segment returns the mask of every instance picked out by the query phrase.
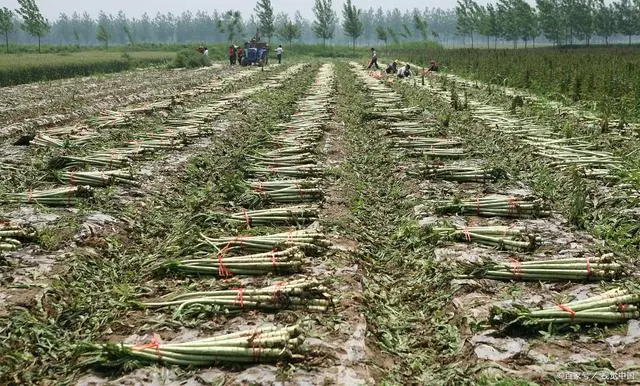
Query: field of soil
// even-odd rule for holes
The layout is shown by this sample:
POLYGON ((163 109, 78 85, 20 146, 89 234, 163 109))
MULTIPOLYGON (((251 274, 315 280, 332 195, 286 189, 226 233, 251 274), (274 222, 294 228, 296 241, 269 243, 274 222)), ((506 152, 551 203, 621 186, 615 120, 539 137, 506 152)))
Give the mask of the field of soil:
POLYGON ((607 128, 594 115, 541 100, 521 89, 495 90, 457 76, 438 74, 399 80, 353 62, 314 59, 245 69, 219 64, 200 70, 150 69, 3 88, 0 98, 0 359, 0 384, 151 385, 332 385, 417 384, 432 385, 625 384, 640 381, 640 291, 637 285, 638 147, 634 125, 611 122, 607 128))

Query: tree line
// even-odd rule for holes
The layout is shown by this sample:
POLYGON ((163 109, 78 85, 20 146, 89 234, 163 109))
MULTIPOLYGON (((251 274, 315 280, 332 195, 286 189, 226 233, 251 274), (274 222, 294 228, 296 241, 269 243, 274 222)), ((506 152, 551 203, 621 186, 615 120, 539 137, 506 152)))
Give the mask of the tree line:
POLYGON ((498 40, 512 42, 515 48, 522 41, 526 47, 530 41, 534 46, 536 39, 543 38, 556 45, 591 44, 595 36, 603 43, 608 45, 612 38, 626 37, 630 45, 633 36, 640 35, 640 0, 619 0, 607 4, 602 0, 536 0, 535 7, 522 0, 503 0, 485 5, 480 5, 473 0, 458 0, 455 10, 457 20, 456 29, 459 35, 469 38, 473 47, 475 35, 486 37, 488 47, 493 39, 494 48, 498 40))
POLYGON ((446 44, 470 43, 474 47, 476 38, 485 36, 488 46, 503 42, 523 42, 525 47, 541 40, 561 45, 582 42, 590 44, 595 36, 608 45, 612 37, 626 36, 630 44, 633 36, 640 35, 640 0, 622 0, 608 4, 601 0, 536 0, 536 6, 531 6, 524 0, 500 0, 496 3, 481 6, 473 0, 459 0, 454 10, 432 8, 407 10, 374 8, 359 9, 349 0, 345 2, 340 10, 335 9, 332 0, 315 0, 312 20, 305 19, 298 11, 293 15, 276 11, 270 0, 257 0, 253 14, 246 18, 237 10, 184 12, 178 15, 171 13, 150 15, 145 13, 139 17, 128 17, 122 10, 115 15, 101 11, 95 19, 86 12, 62 13, 53 22, 44 18, 35 0, 18 0, 19 9, 0 8, 0 34, 4 35, 8 51, 10 40, 19 44, 38 43, 76 45, 95 45, 151 43, 193 43, 216 42, 239 43, 248 39, 258 30, 266 40, 278 39, 287 43, 297 42, 310 43, 365 44, 369 45, 431 40, 446 44))

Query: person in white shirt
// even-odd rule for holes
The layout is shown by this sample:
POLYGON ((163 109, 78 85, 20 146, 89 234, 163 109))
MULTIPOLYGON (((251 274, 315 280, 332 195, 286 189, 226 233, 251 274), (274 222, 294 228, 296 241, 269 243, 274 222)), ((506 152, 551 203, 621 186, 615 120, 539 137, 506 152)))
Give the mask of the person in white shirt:
POLYGON ((282 55, 283 53, 283 49, 281 45, 279 45, 276 49, 276 55, 279 65, 281 62, 282 55))
POLYGON ((403 67, 399 68, 397 74, 398 78, 403 78, 411 76, 410 66, 411 65, 407 64, 403 67))
POLYGON ((203 53, 205 57, 208 57, 209 52, 207 47, 204 47, 204 51, 203 53))
POLYGON ((371 60, 367 68, 370 69, 371 69, 372 66, 375 66, 376 69, 379 69, 379 67, 377 63, 377 54, 374 48, 371 48, 371 53, 372 55, 371 60))

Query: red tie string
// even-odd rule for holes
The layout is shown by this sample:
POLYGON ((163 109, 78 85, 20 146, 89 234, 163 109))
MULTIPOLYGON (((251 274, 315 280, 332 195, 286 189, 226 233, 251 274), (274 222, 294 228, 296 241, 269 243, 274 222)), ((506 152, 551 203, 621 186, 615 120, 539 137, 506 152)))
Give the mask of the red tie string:
POLYGON ((230 248, 231 244, 231 242, 229 242, 223 249, 218 252, 217 256, 219 264, 218 271, 219 276, 222 277, 229 277, 233 275, 231 271, 225 266, 223 262, 223 258, 226 253, 230 248))
POLYGON ((573 322, 574 318, 575 320, 576 312, 569 307, 565 305, 561 304, 558 304, 557 307, 561 310, 569 313, 570 314, 570 318, 573 322))
POLYGON ((512 271, 514 276, 518 277, 522 277, 521 263, 520 261, 512 257, 513 258, 510 258, 512 266, 512 271))
POLYGON ((619 312, 621 313, 625 313, 627 310, 627 306, 629 305, 625 304, 620 304, 618 307, 619 312))
POLYGON ((467 227, 464 228, 463 233, 464 239, 470 242, 471 240, 471 236, 468 225, 467 227))
POLYGON ((74 184, 74 178, 75 172, 73 171, 72 170, 69 174, 69 183, 72 187, 74 184))
POLYGON ((277 248, 273 248, 271 252, 271 256, 272 266, 275 268, 277 268, 276 249, 277 248))
POLYGON ((511 230, 513 230, 516 226, 515 222, 514 224, 513 222, 509 227, 505 228, 505 229, 502 235, 502 239, 504 239, 507 235, 507 233, 511 230))
POLYGON ((277 173, 276 168, 272 165, 268 165, 267 170, 271 172, 272 174, 276 174, 277 173))
POLYGON ((245 221, 247 228, 250 228, 251 226, 251 219, 248 215, 246 209, 243 208, 243 215, 245 219, 245 221))
POLYGON ((255 186, 254 191, 266 199, 266 192, 264 188, 263 183, 260 181, 256 187, 255 186))
POLYGON ((476 210, 478 217, 480 214, 480 198, 478 197, 476 197, 476 210))
POLYGON ((106 183, 105 173, 105 169, 103 168, 101 171, 101 179, 104 185, 105 182, 106 183))
POLYGON ((234 304, 236 304, 240 306, 240 308, 244 308, 244 288, 239 288, 235 289, 238 291, 236 298, 234 301, 234 304))
POLYGON ((113 162, 115 155, 115 151, 112 149, 110 152, 109 168, 111 169, 112 167, 113 162))
POLYGON ((509 196, 507 200, 508 202, 508 212, 509 214, 513 214, 517 211, 518 207, 518 205, 514 196, 509 196))
POLYGON ((587 255, 586 260, 586 265, 587 275, 589 279, 592 275, 591 265, 589 257, 587 255))
POLYGON ((295 184, 298 190, 299 195, 302 200, 304 198, 304 194, 300 183, 298 182, 300 181, 296 181, 295 184))
POLYGON ((250 345, 252 349, 252 356, 255 362, 256 361, 257 361, 261 355, 262 349, 260 341, 261 335, 261 331, 257 330, 256 330, 250 339, 250 345))
POLYGON ((280 303, 280 299, 282 298, 282 288, 285 284, 285 283, 280 281, 275 283, 275 285, 273 297, 274 304, 277 305, 280 303))
POLYGON ((31 203, 33 199, 33 192, 32 188, 29 188, 28 193, 28 202, 31 203))
POLYGON ((138 345, 133 346, 131 349, 135 351, 142 351, 142 350, 150 348, 151 349, 155 349, 156 353, 159 363, 162 363, 162 356, 160 350, 161 339, 160 338, 158 334, 154 333, 151 338, 151 343, 138 345))

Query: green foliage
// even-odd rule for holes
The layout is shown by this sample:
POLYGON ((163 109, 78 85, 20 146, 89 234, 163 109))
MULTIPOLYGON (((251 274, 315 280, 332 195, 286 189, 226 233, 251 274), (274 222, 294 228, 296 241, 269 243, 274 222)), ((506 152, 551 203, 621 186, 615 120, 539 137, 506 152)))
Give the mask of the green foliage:
POLYGON ((206 55, 201 54, 195 49, 186 48, 178 51, 175 58, 172 63, 172 67, 179 68, 194 68, 208 66, 210 65, 209 59, 206 55))
POLYGON ((215 20, 215 24, 218 31, 222 32, 227 34, 227 38, 230 43, 233 42, 237 34, 242 33, 243 29, 242 24, 242 18, 239 11, 228 10, 220 17, 215 20))
POLYGON ((278 35, 287 42, 289 43, 289 47, 291 48, 293 40, 300 38, 301 31, 298 25, 294 23, 285 15, 282 22, 282 27, 278 29, 278 35))
POLYGON ((6 48, 6 52, 9 53, 9 42, 8 37, 10 32, 12 32, 14 28, 13 19, 13 12, 6 7, 2 7, 4 8, 0 8, 0 33, 3 33, 5 36, 6 48))
POLYGON ((275 34, 274 16, 274 12, 273 7, 270 0, 258 0, 257 4, 254 10, 258 19, 260 32, 267 37, 270 43, 271 37, 275 34))
POLYGON ((98 26, 96 33, 96 38, 99 42, 103 42, 105 44, 105 48, 108 49, 108 44, 112 37, 113 33, 111 26, 111 19, 110 21, 102 11, 99 20, 100 20, 98 26))
POLYGON ((51 27, 46 19, 42 15, 35 1, 36 0, 18 0, 20 7, 17 12, 23 19, 22 29, 29 34, 38 38, 38 45, 40 50, 40 44, 41 38, 49 32, 51 27))
POLYGON ((326 45, 326 40, 333 38, 334 34, 336 19, 336 15, 332 7, 332 0, 315 0, 313 10, 315 18, 312 27, 312 29, 316 37, 323 40, 323 45, 326 45))
POLYGON ((342 26, 345 34, 351 38, 353 43, 353 47, 355 51, 356 40, 362 35, 363 31, 363 24, 361 20, 361 10, 357 8, 352 4, 351 0, 347 0, 343 6, 343 21, 342 26))
POLYGON ((51 80, 102 73, 118 72, 138 66, 166 63, 172 55, 164 52, 129 52, 130 59, 123 58, 121 52, 86 51, 81 53, 44 54, 13 54, 0 56, 0 86, 7 86, 45 80, 51 80), (47 55, 46 59, 42 58, 47 55))

